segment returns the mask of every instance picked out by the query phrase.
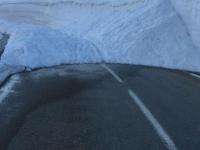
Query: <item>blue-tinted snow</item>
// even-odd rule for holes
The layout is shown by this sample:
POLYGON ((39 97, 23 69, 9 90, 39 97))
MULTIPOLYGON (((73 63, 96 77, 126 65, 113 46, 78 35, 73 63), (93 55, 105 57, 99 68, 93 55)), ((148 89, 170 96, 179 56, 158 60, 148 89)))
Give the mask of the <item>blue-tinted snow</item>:
POLYGON ((43 1, 39 0, 34 1, 28 0, 12 0, 8 1, 0 0, 0 30, 12 34, 2 57, 2 64, 26 66, 26 67, 33 68, 63 64, 84 63, 99 63, 103 62, 112 63, 141 64, 141 65, 158 66, 169 68, 181 69, 195 71, 200 71, 200 51, 196 48, 191 39, 187 29, 183 21, 174 9, 169 0, 125 0, 127 1, 113 0, 108 1, 102 0, 89 0, 85 1, 81 0, 72 0, 58 1, 47 0, 43 1), (48 5, 43 3, 48 1, 48 5))

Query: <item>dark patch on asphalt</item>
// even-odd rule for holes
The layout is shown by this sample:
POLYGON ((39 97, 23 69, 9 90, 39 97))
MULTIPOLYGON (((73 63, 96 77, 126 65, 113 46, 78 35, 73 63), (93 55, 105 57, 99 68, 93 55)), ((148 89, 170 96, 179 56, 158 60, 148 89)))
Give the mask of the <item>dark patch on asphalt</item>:
POLYGON ((1 38, 0 41, 0 59, 1 61, 1 56, 3 53, 8 41, 9 37, 9 35, 7 34, 3 34, 2 40, 1 38))
MULTIPOLYGON (((87 80, 93 85, 80 93, 78 93, 72 97, 67 98, 62 98, 61 101, 44 105, 33 111, 27 116, 24 124, 16 136, 9 145, 9 150, 41 150, 45 149, 52 150, 58 149, 63 150, 67 149, 72 150, 82 149, 83 150, 99 150, 103 149, 114 150, 119 150, 123 149, 130 150, 134 149, 141 150, 147 149, 152 150, 156 150, 165 149, 159 138, 143 116, 130 98, 127 93, 127 89, 122 86, 115 81, 111 75, 107 74, 102 76, 103 80, 99 79, 98 77, 94 80, 87 80)), ((59 88, 61 87, 57 86, 55 87, 59 88)))
POLYGON ((27 81, 22 88, 23 92, 12 94, 11 93, 11 98, 10 98, 0 105, 0 132, 1 130, 0 137, 0 149, 3 150, 7 147, 11 139, 18 131, 22 125, 27 114, 32 111, 43 105, 45 105, 49 103, 53 103, 63 99, 64 98, 69 98, 73 96, 74 95, 79 94, 82 90, 86 90, 89 86, 89 82, 81 80, 75 77, 61 78, 55 78, 47 77, 47 78, 39 80, 31 81, 27 81))
POLYGON ((19 150, 42 150, 46 149, 51 150, 67 150, 103 150, 130 150, 136 149, 139 150, 165 150, 166 148, 151 125, 131 98, 129 97, 127 89, 130 88, 140 97, 143 102, 165 129, 180 150, 196 150, 200 145, 200 141, 199 137, 200 129, 199 109, 200 103, 200 81, 181 71, 130 65, 107 65, 112 69, 120 76, 125 83, 120 84, 104 69, 98 65, 70 65, 48 69, 37 70, 33 72, 20 75, 21 79, 21 83, 15 87, 17 93, 12 93, 4 102, 0 107, 0 150, 19 150), (56 71, 49 76, 48 71, 52 72, 54 70, 56 71))

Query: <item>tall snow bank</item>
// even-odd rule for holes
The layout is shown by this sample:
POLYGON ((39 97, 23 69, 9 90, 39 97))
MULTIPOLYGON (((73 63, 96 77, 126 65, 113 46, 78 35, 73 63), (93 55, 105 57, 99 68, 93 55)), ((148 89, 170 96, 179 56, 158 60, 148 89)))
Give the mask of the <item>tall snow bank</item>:
POLYGON ((200 51, 200 0, 171 0, 172 3, 176 9, 180 14, 185 22, 187 27, 188 28, 194 42, 199 49, 200 51))
POLYGON ((107 1, 103 0, 99 1, 89 0, 86 1, 80 0, 52 1, 48 0, 48 5, 43 5, 46 0, 38 4, 38 0, 33 2, 29 1, 25 3, 11 4, 0 4, 0 12, 4 12, 9 8, 13 10, 10 14, 8 19, 7 13, 2 14, 4 21, 0 21, 0 31, 5 31, 12 34, 2 57, 2 63, 12 65, 20 65, 32 68, 70 63, 98 63, 102 62, 113 63, 139 64, 143 65, 158 66, 169 68, 182 69, 200 72, 200 53, 193 44, 182 21, 179 17, 169 1, 163 0, 145 0, 107 1), (26 8, 26 13, 22 8, 26 8), (20 16, 24 16, 22 19, 20 16))
POLYGON ((36 68, 40 67, 58 65, 64 63, 71 63, 69 64, 78 63, 84 63, 91 62, 89 63, 101 62, 102 58, 98 50, 93 43, 87 40, 71 35, 63 34, 62 32, 48 28, 38 27, 37 28, 29 26, 19 31, 16 31, 11 37, 4 53, 2 56, 2 63, 7 64, 24 66, 32 68, 36 68))

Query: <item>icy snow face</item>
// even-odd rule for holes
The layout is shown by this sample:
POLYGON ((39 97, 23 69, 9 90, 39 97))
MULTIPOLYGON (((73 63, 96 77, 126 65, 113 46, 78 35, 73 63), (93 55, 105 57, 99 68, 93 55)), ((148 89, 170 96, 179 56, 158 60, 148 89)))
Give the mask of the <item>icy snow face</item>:
POLYGON ((24 66, 32 68, 36 68, 38 67, 58 65, 64 63, 83 63, 92 62, 90 63, 100 62, 102 58, 94 44, 87 40, 81 39, 75 36, 71 35, 70 36, 59 31, 48 28, 41 27, 35 28, 30 26, 24 29, 23 28, 23 33, 19 32, 20 33, 16 32, 10 39, 5 52, 2 57, 2 63, 14 65, 14 64, 18 64, 20 66, 24 66))
POLYGON ((0 18, 11 22, 22 23, 32 24, 41 25, 48 24, 48 18, 49 16, 45 13, 45 9, 46 7, 38 5, 32 5, 22 2, 24 3, 18 2, 6 2, 8 1, 3 2, 0 0, 0 18))
MULTIPOLYGON (((118 0, 68 0, 0 0, 0 17, 6 20, 21 23, 42 24, 42 25, 50 23, 49 22, 50 17, 51 19, 51 15, 49 15, 47 11, 51 10, 52 6, 53 7, 57 9, 60 6, 67 6, 72 7, 70 6, 87 7, 104 7, 111 8, 132 7, 138 3, 142 3, 146 0, 122 0, 124 1, 118 0)), ((58 9, 57 12, 59 12, 58 9)))
POLYGON ((165 67, 170 68, 183 69, 195 71, 200 71, 200 52, 196 50, 192 42, 182 21, 174 10, 169 1, 165 0, 108 0, 73 0, 57 1, 49 0, 39 1, 41 0, 27 1, 18 0, 16 5, 14 0, 4 1, 0 0, 0 15, 3 20, 0 23, 0 31, 5 31, 11 34, 10 40, 2 57, 3 64, 17 65, 21 65, 32 68, 70 63, 98 63, 102 62, 113 63, 139 64, 165 67), (5 12, 10 9, 9 13, 5 12))
POLYGON ((200 50, 200 0, 171 0, 172 3, 176 9, 180 14, 185 22, 191 34, 192 38, 194 42, 198 47, 200 50))

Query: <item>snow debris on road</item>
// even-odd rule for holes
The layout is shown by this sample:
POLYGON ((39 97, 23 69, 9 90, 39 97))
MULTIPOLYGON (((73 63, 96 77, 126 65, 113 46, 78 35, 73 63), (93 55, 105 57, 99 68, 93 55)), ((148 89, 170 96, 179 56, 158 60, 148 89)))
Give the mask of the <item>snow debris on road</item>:
POLYGON ((25 67, 21 66, 11 66, 0 63, 0 87, 2 84, 10 75, 21 72, 25 70, 25 67))

